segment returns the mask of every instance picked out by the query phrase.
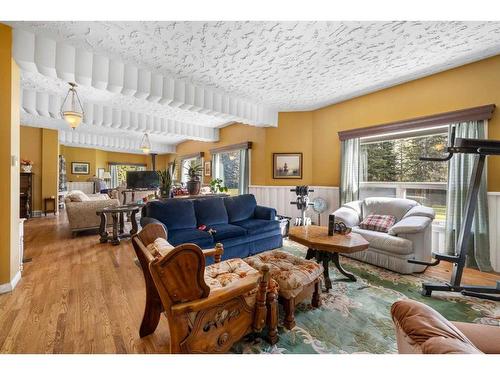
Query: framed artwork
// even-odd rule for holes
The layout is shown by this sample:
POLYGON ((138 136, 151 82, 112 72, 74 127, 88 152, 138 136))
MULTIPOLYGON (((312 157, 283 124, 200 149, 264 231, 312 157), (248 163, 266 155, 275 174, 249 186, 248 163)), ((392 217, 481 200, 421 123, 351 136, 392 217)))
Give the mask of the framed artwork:
POLYGON ((97 172, 97 176, 99 179, 103 179, 104 177, 105 168, 98 168, 97 172))
POLYGON ((302 179, 302 153, 273 153, 273 179, 302 179))
POLYGON ((212 162, 208 161, 204 163, 204 176, 211 176, 211 163, 212 162))
POLYGON ((71 165, 72 174, 77 174, 86 175, 90 174, 90 163, 86 162, 72 162, 71 165))

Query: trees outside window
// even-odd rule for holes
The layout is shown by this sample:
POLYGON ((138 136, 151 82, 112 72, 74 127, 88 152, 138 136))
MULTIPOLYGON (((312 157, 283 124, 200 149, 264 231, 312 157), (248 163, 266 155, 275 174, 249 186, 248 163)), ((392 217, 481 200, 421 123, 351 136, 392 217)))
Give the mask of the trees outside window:
POLYGON ((420 161, 420 156, 438 157, 442 156, 447 144, 447 133, 441 133, 386 140, 366 141, 361 140, 360 153, 361 162, 360 189, 360 198, 375 196, 402 197, 415 200, 424 205, 433 207, 436 212, 436 221, 444 221, 446 208, 446 185, 448 177, 448 163, 420 161))
POLYGON ((447 163, 435 162, 424 162, 419 160, 420 156, 440 157, 447 144, 447 134, 439 134, 416 137, 364 143, 361 144, 362 172, 362 180, 366 182, 386 182, 390 181, 409 182, 447 182, 447 163))
POLYGON ((239 190, 240 178, 241 171, 240 170, 241 163, 240 156, 240 150, 234 150, 236 151, 223 152, 216 154, 215 161, 216 165, 214 171, 215 169, 215 177, 222 179, 224 186, 228 188, 228 193, 231 195, 238 195, 239 190))

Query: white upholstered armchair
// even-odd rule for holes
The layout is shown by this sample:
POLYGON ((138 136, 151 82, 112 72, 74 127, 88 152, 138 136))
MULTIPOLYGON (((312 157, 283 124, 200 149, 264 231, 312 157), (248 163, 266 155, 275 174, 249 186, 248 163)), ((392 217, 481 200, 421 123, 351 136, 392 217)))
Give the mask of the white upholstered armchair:
POLYGON ((434 209, 423 206, 412 200, 395 198, 365 198, 367 199, 351 202, 343 205, 333 213, 337 221, 342 221, 355 232, 360 234, 371 244, 367 251, 349 254, 351 257, 404 274, 425 271, 425 266, 407 263, 407 259, 412 259, 429 261, 431 257, 432 235, 432 222, 435 216, 434 209), (359 223, 369 215, 390 215, 395 217, 396 221, 394 225, 386 233, 359 228, 359 223))

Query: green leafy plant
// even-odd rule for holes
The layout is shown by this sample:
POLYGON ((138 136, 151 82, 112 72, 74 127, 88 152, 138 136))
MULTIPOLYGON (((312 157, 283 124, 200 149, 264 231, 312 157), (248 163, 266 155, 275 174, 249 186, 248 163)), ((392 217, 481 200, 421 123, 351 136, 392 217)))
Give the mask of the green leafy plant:
POLYGON ((172 163, 167 169, 163 170, 157 171, 160 181, 160 189, 162 198, 167 198, 171 195, 170 194, 173 184, 173 177, 175 170, 175 163, 172 163))
POLYGON ((220 192, 221 193, 229 191, 227 190, 229 189, 225 186, 223 186, 223 180, 219 178, 215 179, 210 182, 210 188, 212 192, 212 193, 216 193, 220 192))
POLYGON ((187 171, 189 177, 191 181, 199 181, 202 175, 203 169, 202 165, 201 164, 196 162, 197 161, 192 161, 189 165, 184 167, 187 171))

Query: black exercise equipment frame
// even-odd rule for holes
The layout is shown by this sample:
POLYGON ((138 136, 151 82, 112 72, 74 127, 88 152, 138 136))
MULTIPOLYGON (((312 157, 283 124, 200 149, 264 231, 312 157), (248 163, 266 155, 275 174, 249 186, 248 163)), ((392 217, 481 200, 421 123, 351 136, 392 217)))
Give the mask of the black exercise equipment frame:
POLYGON ((474 163, 467 195, 464 216, 464 220, 461 227, 455 249, 455 255, 449 255, 433 253, 435 261, 429 262, 414 260, 408 260, 409 263, 430 266, 435 266, 444 261, 453 263, 453 269, 450 282, 442 284, 423 282, 421 294, 430 297, 433 291, 461 292, 464 295, 487 299, 496 301, 500 301, 500 280, 496 282, 496 286, 485 286, 461 285, 462 277, 465 266, 467 254, 467 249, 471 236, 471 230, 475 212, 477 205, 477 201, 482 175, 484 168, 486 157, 492 155, 500 155, 500 141, 482 140, 478 139, 460 138, 455 139, 455 127, 451 128, 450 145, 447 149, 448 155, 442 158, 421 157, 420 160, 425 161, 448 161, 457 153, 474 154, 478 155, 474 163))

